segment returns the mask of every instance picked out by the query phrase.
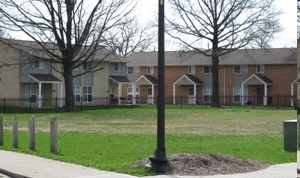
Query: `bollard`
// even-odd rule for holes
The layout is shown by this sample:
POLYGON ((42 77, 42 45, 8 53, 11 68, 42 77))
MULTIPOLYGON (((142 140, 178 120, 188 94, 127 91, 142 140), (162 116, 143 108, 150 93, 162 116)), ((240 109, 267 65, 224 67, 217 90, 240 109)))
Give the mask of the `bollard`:
POLYGON ((297 120, 285 120, 283 123, 283 129, 284 135, 283 139, 284 143, 284 150, 287 151, 296 152, 297 150, 297 120))
POLYGON ((29 150, 35 150, 35 119, 33 115, 32 117, 29 121, 29 150))
POLYGON ((55 117, 53 118, 52 119, 50 123, 50 152, 56 153, 57 151, 57 118, 55 117))
POLYGON ((13 120, 13 146, 14 148, 18 148, 18 118, 16 115, 13 120))

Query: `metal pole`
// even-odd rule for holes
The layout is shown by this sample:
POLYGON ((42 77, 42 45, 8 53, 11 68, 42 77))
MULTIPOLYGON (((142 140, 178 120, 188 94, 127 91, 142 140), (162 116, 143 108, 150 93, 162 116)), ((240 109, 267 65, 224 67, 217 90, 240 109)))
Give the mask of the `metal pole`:
POLYGON ((158 86, 157 109, 157 148, 153 154, 149 157, 150 161, 150 166, 157 172, 165 172, 166 170, 168 160, 166 156, 165 139, 165 68, 165 52, 164 45, 165 41, 164 36, 164 0, 159 0, 159 4, 158 23, 158 86))

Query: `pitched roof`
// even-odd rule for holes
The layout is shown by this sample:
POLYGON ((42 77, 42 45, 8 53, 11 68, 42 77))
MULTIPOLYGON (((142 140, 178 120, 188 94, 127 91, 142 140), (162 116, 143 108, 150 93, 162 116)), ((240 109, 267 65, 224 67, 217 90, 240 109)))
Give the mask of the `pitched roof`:
POLYGON ((243 83, 242 81, 242 85, 261 85, 263 84, 272 85, 273 81, 267 77, 261 74, 252 74, 251 76, 247 78, 243 83))
MULTIPOLYGON (((0 42, 2 42, 20 51, 24 52, 28 54, 36 57, 46 59, 50 59, 54 57, 48 54, 47 55, 47 51, 48 50, 54 52, 52 53, 58 56, 56 57, 62 56, 61 52, 56 44, 49 42, 41 42, 43 46, 47 47, 46 48, 47 50, 46 50, 43 49, 41 45, 39 45, 36 41, 20 40, 16 40, 10 39, 0 38, 0 42)), ((97 61, 102 60, 106 62, 126 62, 126 59, 115 53, 110 51, 106 48, 102 46, 98 46, 96 51, 93 57, 93 60, 97 61)), ((85 55, 80 53, 79 53, 81 57, 85 55)), ((86 47, 88 48, 90 46, 83 46, 83 48, 86 47)))
POLYGON ((51 74, 29 74, 29 76, 33 79, 38 82, 45 83, 61 83, 62 81, 56 77, 51 74))
MULTIPOLYGON (((220 65, 232 65, 269 64, 297 64, 297 56, 296 49, 292 48, 276 48, 272 49, 241 49, 219 57, 220 65)), ((192 51, 185 52, 183 51, 165 51, 165 66, 179 66, 200 65, 204 65, 208 66, 211 65, 211 58, 199 53, 192 51)), ((152 52, 135 52, 127 57, 128 61, 127 66, 157 66, 158 61, 158 54, 157 50, 152 52)))
POLYGON ((136 80, 136 84, 143 85, 151 85, 149 84, 153 85, 157 85, 158 84, 158 80, 154 77, 150 75, 143 75, 136 80))
POLYGON ((125 76, 110 76, 109 78, 116 82, 117 83, 130 83, 130 80, 125 76))
POLYGON ((178 85, 202 85, 203 83, 200 79, 190 74, 186 74, 182 76, 173 84, 178 85))

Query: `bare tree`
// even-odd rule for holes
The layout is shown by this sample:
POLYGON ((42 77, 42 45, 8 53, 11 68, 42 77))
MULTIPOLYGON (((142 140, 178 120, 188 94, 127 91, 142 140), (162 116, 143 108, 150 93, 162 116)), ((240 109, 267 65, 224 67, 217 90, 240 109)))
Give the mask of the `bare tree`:
POLYGON ((73 111, 74 107, 73 94, 73 76, 72 71, 87 61, 93 61, 93 66, 86 72, 93 72, 101 69, 100 62, 110 54, 104 54, 99 60, 94 57, 101 49, 100 45, 104 39, 104 34, 111 30, 115 26, 123 22, 125 18, 133 9, 135 5, 132 0, 105 0, 107 1, 99 0, 92 1, 76 0, 0 0, 0 14, 3 14, 2 23, 3 27, 12 31, 20 31, 24 33, 34 41, 38 45, 24 46, 19 48, 22 50, 31 51, 30 55, 37 55, 38 58, 41 51, 47 55, 42 59, 54 63, 62 64, 63 68, 61 72, 65 83, 65 103, 67 111, 73 111), (36 49, 29 49, 34 47, 36 49))
POLYGON ((137 51, 141 52, 149 49, 156 40, 157 42, 156 36, 157 38, 157 34, 153 32, 152 27, 154 27, 149 24, 147 24, 143 26, 139 23, 136 17, 133 17, 129 18, 123 23, 117 26, 115 26, 114 30, 112 30, 106 33, 105 38, 104 45, 108 47, 110 50, 115 52, 120 55, 120 56, 125 57, 132 53, 132 52, 137 51))
POLYGON ((300 1, 298 0, 297 1, 297 39, 300 39, 300 1))
POLYGON ((220 107, 219 98, 219 73, 218 69, 219 61, 219 57, 226 54, 234 51, 240 48, 245 48, 250 45, 251 47, 259 41, 259 46, 264 48, 271 39, 274 33, 279 29, 278 16, 282 13, 274 8, 274 0, 192 0, 185 1, 181 0, 168 0, 171 4, 174 15, 172 17, 167 17, 167 34, 174 38, 195 51, 210 57, 212 62, 211 68, 212 70, 212 100, 211 107, 220 107), (201 46, 205 43, 210 44, 208 49, 204 50, 201 46))

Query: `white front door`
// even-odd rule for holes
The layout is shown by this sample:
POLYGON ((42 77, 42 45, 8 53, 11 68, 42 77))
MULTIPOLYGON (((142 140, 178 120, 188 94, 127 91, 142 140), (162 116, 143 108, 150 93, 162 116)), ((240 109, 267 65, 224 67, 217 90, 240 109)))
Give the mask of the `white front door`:
POLYGON ((152 91, 152 87, 148 87, 147 90, 147 104, 153 104, 153 100, 152 91))
POLYGON ((195 104, 195 103, 194 88, 188 88, 188 104, 195 104))

